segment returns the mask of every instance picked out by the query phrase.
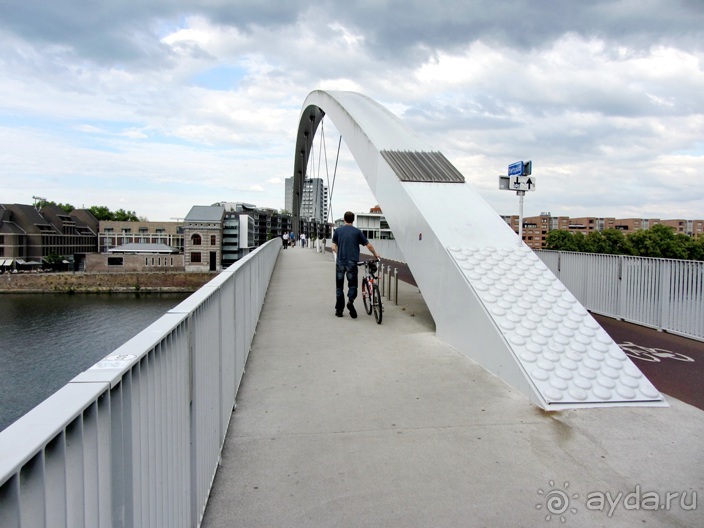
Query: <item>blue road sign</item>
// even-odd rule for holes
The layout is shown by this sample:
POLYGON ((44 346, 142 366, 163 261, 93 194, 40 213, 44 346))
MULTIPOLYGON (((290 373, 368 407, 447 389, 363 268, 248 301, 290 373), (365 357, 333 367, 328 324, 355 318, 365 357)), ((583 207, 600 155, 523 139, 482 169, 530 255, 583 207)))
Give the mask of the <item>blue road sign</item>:
POLYGON ((508 176, 519 176, 523 175, 524 166, 524 162, 523 161, 519 161, 509 165, 508 170, 508 176))

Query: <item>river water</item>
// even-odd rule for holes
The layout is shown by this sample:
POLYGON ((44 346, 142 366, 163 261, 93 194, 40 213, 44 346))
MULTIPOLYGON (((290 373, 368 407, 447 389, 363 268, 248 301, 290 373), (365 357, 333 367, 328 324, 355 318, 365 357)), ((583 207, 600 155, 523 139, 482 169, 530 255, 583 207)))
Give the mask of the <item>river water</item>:
POLYGON ((37 405, 81 372, 92 366, 186 298, 189 294, 177 293, 114 293, 110 294, 0 294, 0 431, 37 405))

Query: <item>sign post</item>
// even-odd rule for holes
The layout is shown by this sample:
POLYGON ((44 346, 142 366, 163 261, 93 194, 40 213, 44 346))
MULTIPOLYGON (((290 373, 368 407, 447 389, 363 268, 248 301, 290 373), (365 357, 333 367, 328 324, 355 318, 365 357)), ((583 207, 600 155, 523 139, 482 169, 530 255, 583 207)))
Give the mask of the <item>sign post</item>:
POLYGON ((532 172, 532 161, 525 162, 519 161, 508 165, 508 176, 499 175, 499 190, 514 190, 519 198, 519 229, 518 233, 520 246, 522 241, 523 223, 523 210, 525 191, 536 191, 536 178, 531 176, 532 172))

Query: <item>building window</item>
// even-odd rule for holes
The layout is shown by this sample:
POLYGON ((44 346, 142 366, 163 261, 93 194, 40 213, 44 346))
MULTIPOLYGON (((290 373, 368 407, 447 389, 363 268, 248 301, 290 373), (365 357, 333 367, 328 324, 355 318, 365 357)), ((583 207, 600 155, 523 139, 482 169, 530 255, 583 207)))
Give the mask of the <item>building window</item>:
POLYGON ((217 243, 217 239, 216 235, 211 235, 210 238, 210 244, 211 246, 215 246, 217 243))
POLYGON ((202 241, 201 236, 198 234, 193 234, 191 238, 191 244, 194 245, 201 245, 202 241))
POLYGON ((194 263, 200 263, 201 261, 201 253, 199 252, 192 252, 191 255, 191 262, 194 263))
POLYGON ((108 266, 123 266, 123 257, 108 257, 108 266))

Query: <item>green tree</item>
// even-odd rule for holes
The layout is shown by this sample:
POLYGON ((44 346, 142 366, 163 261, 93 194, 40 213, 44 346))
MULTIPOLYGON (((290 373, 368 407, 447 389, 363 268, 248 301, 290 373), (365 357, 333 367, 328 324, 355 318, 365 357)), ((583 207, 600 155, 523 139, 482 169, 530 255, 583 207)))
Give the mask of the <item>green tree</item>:
POLYGON ((61 203, 57 203, 53 201, 43 200, 38 200, 35 205, 40 209, 48 205, 51 205, 59 207, 67 213, 71 213, 75 208, 74 206, 68 203, 65 204, 61 203))
POLYGON ((565 230, 554 230, 549 232, 546 241, 546 249, 561 251, 580 251, 578 243, 575 239, 572 232, 565 230))
POLYGON ((701 235, 697 238, 691 238, 688 248, 689 256, 687 257, 691 260, 695 260, 704 261, 704 236, 701 235))
POLYGON ((113 220, 113 214, 107 206, 90 206, 89 211, 99 220, 113 220))
POLYGON ((592 231, 585 236, 584 242, 583 251, 589 253, 606 253, 606 242, 601 232, 597 231, 592 231))
POLYGON ((118 221, 138 221, 139 219, 134 211, 126 211, 121 208, 114 212, 113 216, 113 220, 118 221))
POLYGON ((113 213, 107 206, 93 206, 88 209, 98 220, 119 221, 139 221, 139 219, 134 211, 126 211, 123 209, 119 209, 113 213))
POLYGON ((687 259, 689 255, 687 247, 688 242, 676 236, 673 228, 661 224, 657 224, 649 229, 636 232, 628 236, 629 241, 634 249, 636 255, 646 257, 678 259, 687 259))
POLYGON ((631 250, 626 237, 622 230, 614 229, 606 229, 602 232, 603 242, 603 253, 608 254, 631 254, 631 250))

